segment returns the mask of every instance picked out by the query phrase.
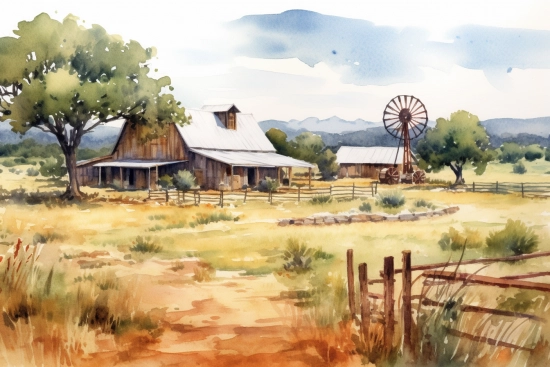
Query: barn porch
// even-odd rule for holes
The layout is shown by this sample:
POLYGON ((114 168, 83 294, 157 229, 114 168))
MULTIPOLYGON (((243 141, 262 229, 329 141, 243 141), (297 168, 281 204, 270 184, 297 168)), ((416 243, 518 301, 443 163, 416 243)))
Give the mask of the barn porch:
POLYGON ((203 188, 209 189, 234 190, 239 190, 244 186, 254 186, 258 185, 260 181, 266 177, 274 178, 278 180, 280 184, 291 186, 292 167, 308 168, 310 171, 314 166, 306 162, 280 155, 274 152, 259 152, 222 150, 190 149, 194 157, 189 160, 194 163, 192 168, 197 178, 197 183, 203 188))
POLYGON ((124 189, 158 189, 158 179, 166 174, 171 175, 187 168, 187 161, 162 161, 140 160, 117 160, 97 163, 93 165, 95 173, 97 174, 97 185, 108 184, 112 184, 124 189))

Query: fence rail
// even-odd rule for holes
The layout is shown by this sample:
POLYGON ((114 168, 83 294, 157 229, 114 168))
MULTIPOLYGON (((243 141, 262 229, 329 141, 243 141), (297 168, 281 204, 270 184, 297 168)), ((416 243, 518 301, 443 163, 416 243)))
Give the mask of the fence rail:
POLYGON ((476 192, 508 193, 521 193, 522 197, 529 196, 550 197, 550 183, 523 183, 501 182, 473 182, 471 186, 467 188, 467 191, 476 192))
POLYGON ((338 186, 336 185, 325 188, 312 189, 306 188, 287 188, 274 192, 263 192, 246 190, 232 191, 206 192, 198 190, 191 190, 185 193, 175 190, 154 191, 150 189, 148 198, 154 201, 158 201, 199 204, 202 203, 213 203, 222 207, 228 202, 242 201, 245 203, 248 201, 258 201, 271 203, 274 201, 291 201, 295 202, 308 201, 319 196, 329 196, 337 200, 354 199, 364 197, 372 197, 378 193, 378 182, 374 181, 368 186, 358 186, 354 184, 350 186, 338 186))
MULTIPOLYGON (((381 323, 384 331, 382 346, 387 356, 394 347, 395 341, 399 340, 404 353, 413 353, 413 314, 417 315, 421 306, 447 308, 452 300, 441 299, 435 300, 428 298, 429 292, 424 290, 419 294, 412 294, 413 279, 412 274, 415 270, 422 272, 418 278, 424 278, 423 287, 436 287, 457 283, 470 286, 488 286, 532 290, 550 293, 550 283, 526 281, 521 279, 549 276, 550 272, 536 272, 498 277, 479 275, 475 272, 471 273, 458 272, 458 266, 478 264, 490 264, 502 262, 510 262, 550 256, 550 251, 504 257, 479 259, 464 261, 428 264, 411 266, 411 251, 403 251, 402 269, 394 269, 394 257, 384 257, 383 269, 379 274, 379 278, 367 279, 367 263, 358 264, 359 278, 359 286, 358 303, 356 303, 353 250, 349 249, 347 253, 348 301, 350 313, 359 325, 364 344, 368 354, 369 348, 369 329, 372 323, 381 323), (395 278, 396 274, 401 274, 401 289, 400 316, 396 321, 395 312, 395 278), (370 317, 376 310, 371 300, 382 301, 383 319, 370 317), (374 294, 368 285, 383 286, 383 294, 374 294), (401 327, 397 328, 403 334, 395 336, 395 323, 400 323, 401 327), (443 271, 450 267, 455 271, 443 271), (359 315, 355 315, 358 304, 359 315)), ((458 309, 463 312, 486 314, 496 316, 530 320, 534 322, 546 323, 547 319, 533 314, 465 304, 457 304, 458 309)), ((497 345, 519 350, 532 351, 532 348, 507 342, 503 340, 496 341, 483 335, 474 335, 463 330, 448 329, 448 334, 453 336, 491 345, 497 345)))

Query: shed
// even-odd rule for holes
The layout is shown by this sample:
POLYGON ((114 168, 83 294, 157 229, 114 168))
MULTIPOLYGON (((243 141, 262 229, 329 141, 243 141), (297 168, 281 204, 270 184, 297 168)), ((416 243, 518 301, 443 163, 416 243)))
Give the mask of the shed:
MULTIPOLYGON (((351 177, 359 177, 377 179, 381 169, 390 167, 397 165, 399 171, 402 171, 403 155, 403 150, 395 147, 365 147, 343 146, 336 153, 339 166, 338 178, 351 177)), ((413 155, 413 162, 415 160, 413 155)))

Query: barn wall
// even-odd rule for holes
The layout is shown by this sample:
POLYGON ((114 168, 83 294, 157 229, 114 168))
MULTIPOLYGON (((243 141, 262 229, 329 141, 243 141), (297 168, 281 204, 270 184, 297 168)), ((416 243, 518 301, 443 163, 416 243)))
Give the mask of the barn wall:
POLYGON ((167 125, 166 130, 166 135, 146 142, 141 142, 139 138, 142 127, 138 126, 132 128, 129 124, 125 124, 120 139, 113 156, 114 160, 127 159, 152 160, 185 160, 185 152, 183 140, 174 124, 167 125))
MULTIPOLYGON (((393 164, 341 164, 338 173, 338 178, 346 178, 344 177, 355 178, 360 177, 365 178, 378 179, 378 176, 381 169, 386 168, 393 167, 393 164)), ((403 169, 402 164, 398 164, 397 168, 401 173, 403 169)))
POLYGON ((97 185, 99 180, 99 173, 98 169, 93 167, 93 165, 98 163, 112 160, 111 155, 106 157, 92 160, 88 163, 79 165, 76 169, 77 179, 80 185, 84 186, 88 186, 97 185))

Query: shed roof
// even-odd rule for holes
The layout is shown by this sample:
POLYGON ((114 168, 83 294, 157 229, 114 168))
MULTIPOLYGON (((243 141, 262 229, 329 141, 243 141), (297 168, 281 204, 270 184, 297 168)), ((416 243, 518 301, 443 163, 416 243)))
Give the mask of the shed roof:
POLYGON ((399 164, 403 162, 403 148, 389 147, 362 147, 342 146, 336 154, 337 156, 337 162, 340 164, 392 164, 396 163, 399 164))
POLYGON ((307 162, 299 160, 272 152, 261 152, 239 151, 221 151, 211 150, 191 149, 191 151, 220 162, 236 166, 249 167, 294 167, 311 168, 314 166, 307 162))
POLYGON ((176 124, 178 130, 189 148, 202 149, 224 150, 247 151, 275 152, 275 148, 267 138, 252 115, 237 113, 236 130, 227 129, 214 113, 202 110, 192 109, 185 109, 191 116, 191 122, 182 126, 176 124))
POLYGON ((101 162, 94 165, 94 167, 111 167, 134 168, 152 168, 167 165, 185 162, 187 161, 162 161, 140 160, 117 160, 115 161, 101 162))
POLYGON ((236 112, 240 112, 240 110, 233 104, 221 104, 219 105, 203 105, 201 109, 201 110, 209 112, 225 112, 229 111, 232 107, 235 107, 236 112))

